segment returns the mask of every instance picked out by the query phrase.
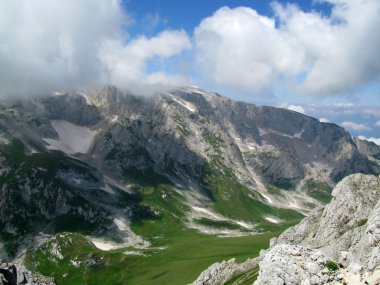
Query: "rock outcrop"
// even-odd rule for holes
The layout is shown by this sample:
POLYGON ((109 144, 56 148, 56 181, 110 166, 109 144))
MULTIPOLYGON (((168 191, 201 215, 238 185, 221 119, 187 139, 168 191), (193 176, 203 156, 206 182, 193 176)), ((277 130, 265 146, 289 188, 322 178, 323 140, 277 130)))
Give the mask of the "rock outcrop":
POLYGON ((324 284, 333 285, 340 285, 344 284, 351 285, 363 285, 367 284, 374 285, 379 284, 380 280, 380 267, 376 268, 372 271, 363 271, 361 265, 357 263, 353 263, 346 267, 341 264, 334 261, 325 253, 320 250, 312 249, 302 246, 283 244, 275 246, 263 255, 260 262, 260 273, 255 285, 320 285, 324 284))
POLYGON ((192 283, 192 285, 220 285, 224 284, 228 281, 235 276, 239 274, 245 273, 253 268, 258 266, 258 259, 250 259, 243 263, 237 263, 234 258, 227 261, 223 261, 219 263, 216 263, 212 265, 204 271, 201 274, 197 279, 197 280, 192 283))
MULTIPOLYGON (((254 284, 259 285, 311 285, 334 284, 363 285, 368 284, 373 285, 380 284, 380 177, 361 174, 354 174, 345 178, 337 184, 332 193, 333 198, 331 202, 325 206, 314 210, 296 226, 290 228, 278 237, 271 240, 270 249, 261 251, 259 259, 259 266, 260 270, 258 278, 254 284)), ((219 280, 229 280, 241 272, 237 270, 241 265, 228 261, 213 265, 203 272, 194 284, 224 284, 219 280)), ((248 271, 257 265, 258 259, 254 258, 245 262, 245 270, 248 271)))
POLYGON ((255 285, 300 284, 379 284, 380 278, 380 178, 375 176, 356 174, 347 177, 340 182, 332 192, 333 200, 323 208, 315 210, 299 224, 287 230, 277 239, 272 240, 272 247, 267 251, 261 252, 260 273, 255 285))
POLYGON ((19 268, 14 264, 0 262, 0 285, 20 285, 24 284, 29 285, 54 285, 56 284, 53 278, 45 277, 38 274, 32 273, 19 268))

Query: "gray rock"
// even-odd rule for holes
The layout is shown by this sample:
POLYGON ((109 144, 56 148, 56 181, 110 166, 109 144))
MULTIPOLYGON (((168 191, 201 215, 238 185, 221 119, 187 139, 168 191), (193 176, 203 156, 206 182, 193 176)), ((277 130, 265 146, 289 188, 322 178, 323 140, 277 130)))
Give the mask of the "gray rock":
POLYGON ((197 280, 192 283, 192 285, 220 285, 224 284, 233 277, 237 275, 248 271, 258 265, 258 260, 254 259, 250 259, 245 262, 238 264, 235 259, 231 259, 227 261, 223 261, 220 263, 216 263, 212 265, 204 271, 201 274, 197 279, 197 280))
POLYGON ((45 277, 38 274, 33 274, 29 272, 19 268, 14 264, 6 263, 2 263, 0 260, 0 285, 19 285, 23 284, 38 285, 54 285, 56 284, 53 278, 45 277))
POLYGON ((273 242, 269 251, 264 252, 261 256, 259 277, 254 284, 258 285, 271 284, 271 276, 276 276, 280 278, 287 278, 290 274, 291 278, 285 279, 286 284, 333 284, 334 280, 347 282, 343 284, 369 284, 365 281, 374 279, 377 273, 376 268, 380 267, 379 251, 380 229, 380 178, 375 176, 369 176, 361 174, 357 174, 347 177, 334 188, 333 199, 326 207, 314 211, 299 224, 287 230, 273 242), (330 269, 325 265, 328 260, 338 259, 341 266, 346 268, 330 269), (295 243, 304 245, 290 245, 295 243))

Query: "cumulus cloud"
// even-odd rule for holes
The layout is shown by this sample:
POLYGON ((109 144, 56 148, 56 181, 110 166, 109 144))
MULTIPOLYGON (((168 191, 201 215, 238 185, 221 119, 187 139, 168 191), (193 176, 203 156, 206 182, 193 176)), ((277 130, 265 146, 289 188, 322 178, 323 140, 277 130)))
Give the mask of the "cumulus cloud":
POLYGON ((305 113, 305 109, 301 106, 297 105, 289 105, 287 108, 287 109, 297 112, 304 114, 305 113))
POLYGON ((371 128, 363 124, 359 124, 354 122, 348 121, 344 121, 346 122, 342 122, 341 125, 346 128, 355 131, 371 131, 371 128))
POLYGON ((305 108, 299 105, 294 105, 286 103, 284 103, 280 105, 280 108, 286 108, 286 109, 294 111, 300 113, 305 114, 305 108))
POLYGON ((215 83, 230 87, 256 91, 284 82, 292 82, 297 85, 293 88, 303 93, 325 95, 343 92, 360 86, 365 83, 378 79, 380 75, 380 59, 378 55, 378 48, 380 44, 380 33, 377 32, 380 26, 380 0, 324 0, 333 5, 331 16, 324 16, 315 12, 304 12, 295 5, 283 5, 278 2, 272 5, 275 12, 275 19, 260 15, 255 10, 248 8, 223 8, 217 11, 214 15, 203 20, 195 31, 195 43, 197 50, 197 60, 205 75, 210 77, 215 83))
POLYGON ((380 120, 376 122, 375 125, 376 126, 380 126, 380 120))
POLYGON ((370 141, 378 145, 380 145, 380 138, 376 138, 372 137, 368 138, 364 136, 358 136, 359 139, 364 140, 370 141))
POLYGON ((106 68, 105 76, 107 82, 119 86, 123 86, 135 88, 140 87, 142 91, 145 85, 151 86, 166 85, 180 85, 186 83, 187 79, 179 75, 168 75, 159 70, 150 72, 146 71, 147 65, 149 61, 155 58, 165 59, 177 54, 186 49, 190 48, 191 44, 186 32, 182 31, 164 31, 157 36, 150 38, 142 36, 125 45, 119 40, 110 40, 103 45, 100 51, 100 57, 106 68))
POLYGON ((304 59, 300 57, 296 46, 279 32, 276 28, 274 19, 259 15, 255 10, 243 7, 232 9, 225 7, 217 11, 214 15, 203 20, 195 31, 195 43, 197 51, 197 59, 198 63, 202 68, 206 76, 210 75, 212 80, 218 84, 225 85, 235 88, 250 89, 259 90, 271 84, 276 78, 278 74, 285 73, 294 75, 301 71, 304 59))
POLYGON ((63 1, 41 0, 30 1, 26 0, 0 0, 0 36, 1 40, 0 49, 0 96, 43 94, 54 91, 81 87, 96 83, 117 83, 122 87, 134 81, 145 81, 149 83, 154 83, 160 81, 160 85, 180 82, 179 78, 167 76, 164 68, 166 59, 182 51, 182 48, 189 47, 189 40, 183 31, 167 31, 151 38, 141 37, 137 39, 129 39, 126 33, 126 25, 131 24, 131 19, 121 5, 121 0, 67 0, 63 1), (157 59, 158 71, 153 72, 146 68, 148 61, 157 59), (118 56, 120 62, 116 62, 118 56))
POLYGON ((25 94, 43 92, 70 87, 77 87, 99 79, 101 64, 97 56, 97 48, 103 40, 119 36, 124 23, 128 22, 128 17, 121 9, 117 1, 91 0, 78 1, 74 0, 57 1, 41 0, 32 1, 24 0, 0 0, 0 37, 2 41, 0 47, 0 91, 1 95, 16 94, 25 94))
POLYGON ((319 121, 323 123, 328 123, 331 121, 329 119, 325 118, 320 118, 319 121))

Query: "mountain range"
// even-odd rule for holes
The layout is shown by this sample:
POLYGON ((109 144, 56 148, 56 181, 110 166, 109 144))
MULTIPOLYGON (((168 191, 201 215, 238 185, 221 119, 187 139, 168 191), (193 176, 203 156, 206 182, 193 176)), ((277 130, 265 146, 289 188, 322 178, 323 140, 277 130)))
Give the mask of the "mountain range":
POLYGON ((185 87, 147 97, 126 93, 112 86, 94 86, 84 90, 31 99, 1 99, 0 105, 0 255, 2 259, 22 263, 29 269, 54 278, 57 284, 184 284, 194 281, 201 271, 213 263, 232 256, 242 260, 258 254, 261 249, 268 246, 269 239, 298 222, 313 209, 329 202, 332 198, 332 188, 343 178, 354 173, 376 175, 380 173, 380 147, 372 143, 354 138, 344 129, 332 123, 323 123, 314 118, 289 110, 234 101, 226 97, 194 87, 185 87), (178 270, 187 270, 186 274, 177 277, 178 270))

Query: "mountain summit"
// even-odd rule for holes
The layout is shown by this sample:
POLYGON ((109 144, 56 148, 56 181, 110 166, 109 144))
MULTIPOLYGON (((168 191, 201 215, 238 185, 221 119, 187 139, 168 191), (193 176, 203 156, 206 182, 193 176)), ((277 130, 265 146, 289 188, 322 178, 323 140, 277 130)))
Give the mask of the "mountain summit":
MULTIPOLYGON (((298 221, 313 208, 330 200, 332 187, 345 176, 354 173, 376 174, 380 172, 378 158, 373 154, 375 150, 352 138, 343 128, 331 123, 322 123, 318 120, 290 110, 237 102, 213 92, 207 92, 196 87, 186 87, 146 97, 125 93, 112 86, 101 87, 97 86, 78 92, 66 93, 33 100, 0 100, 0 175, 1 197, 0 201, 1 255, 8 260, 26 252, 30 267, 68 283, 60 269, 44 270, 47 256, 58 264, 65 261, 64 252, 73 254, 72 246, 80 245, 89 251, 128 248, 143 255, 145 250, 152 250, 153 245, 173 234, 173 229, 189 230, 208 235, 238 236, 282 230, 298 221), (41 261, 32 262, 32 257, 41 261)), ((90 261, 83 257, 82 264, 72 268, 73 272, 90 261)))

